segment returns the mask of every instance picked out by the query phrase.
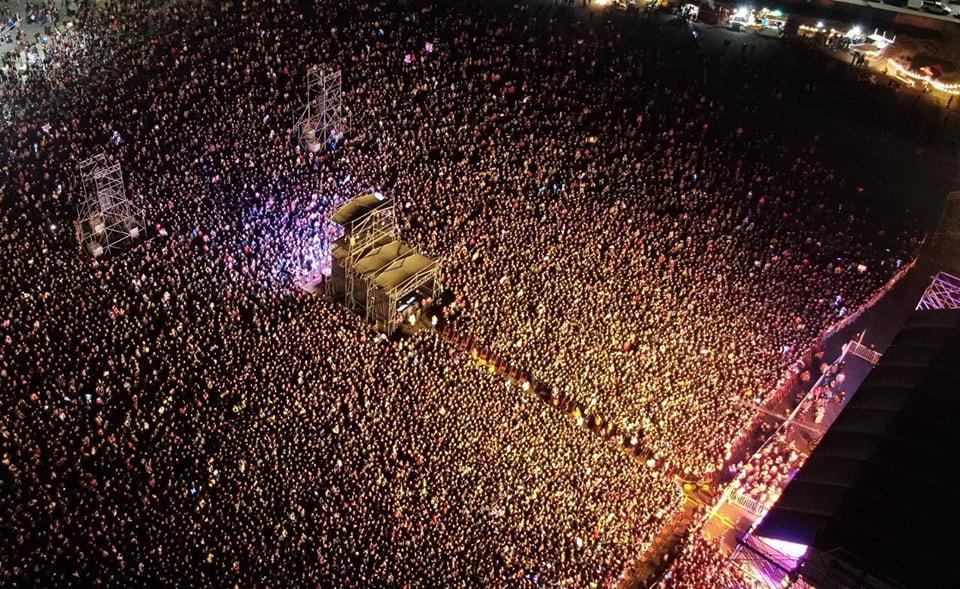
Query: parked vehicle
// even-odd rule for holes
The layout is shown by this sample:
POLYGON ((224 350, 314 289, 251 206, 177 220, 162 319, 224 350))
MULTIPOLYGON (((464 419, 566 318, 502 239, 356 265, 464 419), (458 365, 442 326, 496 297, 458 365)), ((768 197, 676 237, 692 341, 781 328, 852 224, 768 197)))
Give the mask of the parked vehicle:
POLYGON ((766 37, 778 38, 783 36, 783 26, 761 26, 757 31, 759 35, 766 37))
POLYGON ((736 13, 728 20, 728 28, 735 31, 744 30, 752 21, 751 17, 747 14, 736 13))
POLYGON ((950 15, 951 11, 942 3, 936 0, 923 0, 921 8, 924 11, 932 14, 941 15, 950 15))

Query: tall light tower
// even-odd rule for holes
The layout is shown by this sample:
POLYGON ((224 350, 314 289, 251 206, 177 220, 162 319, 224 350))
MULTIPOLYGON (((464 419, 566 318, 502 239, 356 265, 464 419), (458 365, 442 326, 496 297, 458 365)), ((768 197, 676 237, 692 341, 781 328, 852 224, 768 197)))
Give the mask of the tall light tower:
POLYGON ((82 190, 82 197, 77 208, 78 215, 76 226, 78 239, 88 252, 95 257, 99 257, 125 245, 128 240, 135 240, 143 234, 145 226, 145 218, 143 210, 128 198, 125 191, 120 164, 109 160, 105 154, 101 153, 82 161, 79 166, 82 190))
POLYGON ((307 73, 307 99, 295 122, 295 128, 301 147, 312 153, 318 152, 332 141, 339 140, 346 131, 348 123, 343 111, 341 84, 341 72, 325 66, 312 66, 307 73))

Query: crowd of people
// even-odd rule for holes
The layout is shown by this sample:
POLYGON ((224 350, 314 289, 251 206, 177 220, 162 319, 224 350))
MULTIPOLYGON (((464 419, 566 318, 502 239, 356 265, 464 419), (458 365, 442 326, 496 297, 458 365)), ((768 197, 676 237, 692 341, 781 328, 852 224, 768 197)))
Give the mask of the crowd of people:
POLYGON ((843 361, 839 361, 829 365, 821 363, 821 372, 822 376, 807 398, 797 401, 801 406, 799 410, 802 416, 811 418, 813 423, 818 424, 822 423, 830 406, 843 406, 847 396, 846 391, 842 388, 846 378, 843 372, 843 361))
POLYGON ((71 54, 89 40, 89 36, 80 31, 69 27, 64 17, 67 7, 56 2, 37 4, 29 2, 12 4, 0 2, 0 99, 0 123, 11 124, 30 109, 28 104, 6 99, 9 87, 25 84, 32 78, 36 82, 50 70, 56 68, 66 56, 71 54), (58 40, 55 44, 50 44, 51 35, 58 40))
POLYGON ((425 334, 397 344, 373 335, 350 312, 298 293, 296 282, 316 271, 336 234, 326 219, 336 206, 358 193, 379 189, 396 199, 403 238, 442 262, 442 282, 455 298, 451 327, 573 398, 680 470, 701 475, 723 467, 724 448, 752 419, 742 402, 762 395, 826 327, 870 297, 910 254, 910 234, 878 231, 862 196, 815 158, 779 146, 685 75, 676 64, 701 57, 653 20, 643 20, 640 39, 617 20, 585 20, 567 8, 535 3, 315 3, 313 9, 255 0, 209 3, 133 1, 79 12, 71 33, 50 40, 57 65, 0 84, 13 123, 0 130, 0 298, 0 433, 4 440, 0 485, 0 558, 7 579, 116 586, 151 578, 166 584, 388 586, 614 586, 680 505, 677 486, 520 389, 470 366, 468 357, 425 334), (123 164, 127 195, 146 209, 148 239, 116 257, 94 260, 78 247, 73 227, 80 160, 102 151, 123 164), (314 156, 296 149, 291 122, 313 63, 341 67, 351 128, 344 143, 314 156))
MULTIPOLYGON (((890 277, 909 250, 907 242, 870 233, 859 210, 849 208, 859 195, 815 160, 789 155, 767 138, 736 128, 724 133, 723 106, 689 88, 678 90, 660 82, 657 54, 624 54, 604 44, 616 32, 588 28, 564 57, 538 44, 538 38, 499 43, 495 34, 489 56, 463 58, 465 73, 480 72, 487 83, 458 97, 426 96, 427 111, 449 100, 465 106, 465 113, 438 120, 424 142, 438 158, 452 158, 459 177, 439 175, 420 181, 435 161, 411 163, 417 190, 430 193, 432 209, 414 211, 412 234, 444 254, 448 281, 464 310, 461 327, 483 347, 536 375, 650 447, 662 458, 694 477, 721 469, 726 445, 750 418, 740 404, 763 396, 779 374, 814 342, 823 329, 863 302, 890 277), (452 142, 472 131, 485 151, 469 154, 452 142), (498 162, 471 179, 467 162, 486 157, 498 162), (513 72, 539 69, 543 74, 514 81, 513 72), (508 120, 497 112, 510 106, 521 114, 508 120), (503 106, 486 106, 491 93, 503 106), (464 197, 464 191, 480 192, 479 200, 464 197), (597 83, 611 69, 617 77, 597 83)), ((521 25, 505 26, 502 37, 521 25)))
MULTIPOLYGON (((247 586, 275 576, 292 585, 445 587, 541 585, 575 587, 612 586, 659 530, 661 521, 679 507, 680 491, 671 481, 655 479, 642 465, 530 395, 514 390, 428 334, 394 344, 366 331, 360 320, 318 300, 304 302, 306 312, 289 312, 273 319, 269 330, 257 335, 242 363, 224 368, 198 359, 209 344, 188 341, 188 354, 176 355, 177 338, 155 338, 154 349, 134 354, 118 369, 102 376, 98 387, 50 408, 52 424, 30 433, 29 442, 89 417, 103 429, 76 432, 79 463, 61 459, 55 484, 39 507, 45 517, 67 519, 59 535, 28 537, 26 522, 16 538, 20 549, 37 543, 48 561, 23 573, 47 578, 51 570, 86 571, 92 547, 103 551, 103 581, 112 586, 126 578, 152 579, 164 585, 195 578, 205 586, 247 586), (117 409, 107 390, 127 390, 134 411, 117 409), (199 390, 180 388, 179 382, 200 382, 199 390), (140 394, 157 386, 162 394, 140 394), (135 388, 125 379, 141 377, 135 388)), ((28 444, 27 455, 14 457, 15 501, 30 504, 26 491, 39 484, 35 451, 28 444)), ((16 409, 18 420, 47 412, 28 401, 16 409)))
MULTIPOLYGON (((27 26, 47 27, 46 31, 57 24, 61 16, 60 6, 54 1, 37 3, 31 2, 22 3, 9 0, 1 0, 0 5, 0 48, 9 51, 29 47, 29 35, 26 29, 27 26), (13 47, 4 47, 4 45, 13 45, 13 47)), ((39 40, 39 34, 35 34, 34 41, 39 40)))
POLYGON ((784 431, 779 431, 750 458, 743 466, 738 477, 730 484, 741 494, 756 501, 756 511, 763 512, 770 508, 779 496, 789 479, 802 465, 805 456, 798 451, 787 427, 784 431))
POLYGON ((704 534, 699 532, 689 534, 667 571, 656 585, 657 589, 703 589, 707 587, 737 589, 761 589, 770 586, 767 582, 759 581, 730 562, 722 549, 720 539, 708 539, 704 534))

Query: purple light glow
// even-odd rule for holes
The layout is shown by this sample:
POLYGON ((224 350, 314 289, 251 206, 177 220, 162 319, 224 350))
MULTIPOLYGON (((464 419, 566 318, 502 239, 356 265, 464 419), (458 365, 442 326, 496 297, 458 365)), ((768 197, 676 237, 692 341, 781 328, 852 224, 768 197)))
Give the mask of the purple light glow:
POLYGON ((771 539, 772 538, 763 538, 762 541, 782 554, 794 560, 797 560, 805 555, 808 549, 807 545, 787 541, 771 539))

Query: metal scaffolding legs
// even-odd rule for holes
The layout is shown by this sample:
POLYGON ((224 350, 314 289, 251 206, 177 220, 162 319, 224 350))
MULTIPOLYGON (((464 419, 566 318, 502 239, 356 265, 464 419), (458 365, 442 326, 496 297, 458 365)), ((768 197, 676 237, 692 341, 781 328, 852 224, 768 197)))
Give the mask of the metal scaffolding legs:
POLYGON ((143 234, 145 223, 144 212, 128 198, 125 191, 120 164, 109 160, 106 155, 101 153, 81 162, 79 166, 82 190, 82 198, 77 208, 78 216, 76 226, 78 239, 88 252, 96 258, 124 245, 127 240, 135 240, 143 234))
POLYGON ((340 71, 314 65, 307 71, 307 97, 306 104, 296 117, 295 128, 301 146, 306 150, 315 153, 331 143, 340 139, 347 129, 347 119, 343 112, 340 71))

